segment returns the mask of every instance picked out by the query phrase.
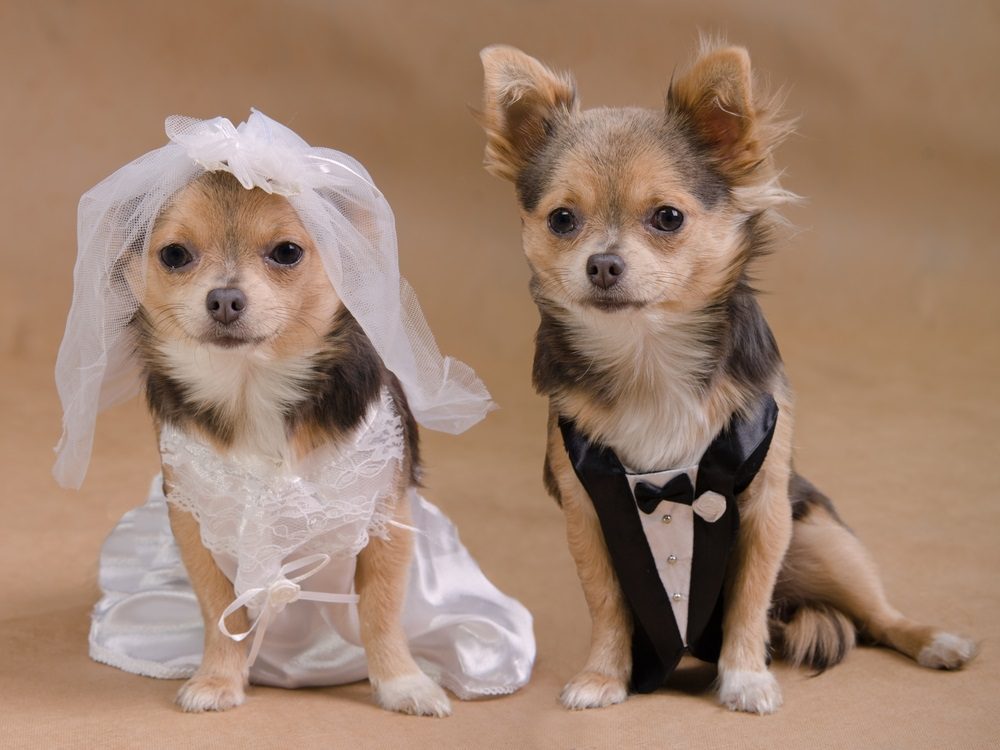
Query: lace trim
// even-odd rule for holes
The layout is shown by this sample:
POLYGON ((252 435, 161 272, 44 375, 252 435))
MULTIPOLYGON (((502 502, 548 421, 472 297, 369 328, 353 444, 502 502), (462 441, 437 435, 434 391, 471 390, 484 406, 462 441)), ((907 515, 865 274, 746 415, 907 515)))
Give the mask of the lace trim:
POLYGON ((394 508, 394 485, 401 467, 404 450, 403 425, 385 388, 352 438, 333 446, 323 446, 295 464, 254 455, 219 455, 212 446, 167 424, 160 435, 163 464, 171 469, 173 486, 167 500, 198 519, 203 544, 214 553, 235 558, 237 565, 235 585, 237 594, 257 586, 267 586, 289 555, 322 552, 334 558, 355 557, 373 536, 387 538, 394 508))

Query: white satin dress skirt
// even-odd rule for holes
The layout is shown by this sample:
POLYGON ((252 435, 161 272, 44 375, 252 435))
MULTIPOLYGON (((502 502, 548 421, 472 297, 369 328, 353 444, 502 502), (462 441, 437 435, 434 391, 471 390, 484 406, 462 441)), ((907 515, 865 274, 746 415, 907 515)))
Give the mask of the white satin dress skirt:
MULTIPOLYGON (((513 693, 528 681, 536 654, 531 615, 518 601, 501 593, 485 576, 458 538, 457 530, 444 514, 414 491, 410 495, 415 546, 402 620, 413 656, 428 674, 461 699, 513 693)), ((92 659, 136 674, 169 679, 190 677, 200 663, 203 643, 203 620, 170 528, 160 477, 156 478, 145 504, 125 514, 103 545, 98 577, 103 596, 93 610, 89 644, 92 659)), ((251 683, 288 688, 334 685, 367 679, 367 663, 360 639, 357 605, 300 600, 291 602, 269 623, 250 671, 251 683)), ((314 591, 353 592, 355 558, 335 559, 301 584, 314 591)), ((219 567, 233 578, 233 560, 215 554, 219 567)))

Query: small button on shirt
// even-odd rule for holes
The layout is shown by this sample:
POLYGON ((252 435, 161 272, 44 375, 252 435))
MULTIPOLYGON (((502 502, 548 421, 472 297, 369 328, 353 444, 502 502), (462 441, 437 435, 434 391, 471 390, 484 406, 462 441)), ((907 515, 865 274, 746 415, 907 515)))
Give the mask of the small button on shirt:
MULTIPOLYGON (((636 510, 641 521, 643 530, 655 562, 658 575, 669 598, 675 619, 683 642, 687 647, 687 629, 689 596, 693 550, 693 508, 689 505, 663 500, 652 513, 644 513, 636 504, 636 510)), ((687 474, 693 486, 697 486, 697 466, 645 474, 626 473, 634 499, 635 488, 641 481, 661 487, 680 474, 687 474)))

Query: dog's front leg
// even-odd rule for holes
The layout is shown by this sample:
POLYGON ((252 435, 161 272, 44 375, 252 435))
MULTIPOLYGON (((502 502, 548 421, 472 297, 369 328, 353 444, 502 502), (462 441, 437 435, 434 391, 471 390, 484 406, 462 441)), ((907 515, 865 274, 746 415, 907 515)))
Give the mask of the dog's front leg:
POLYGON ((720 702, 731 709, 761 714, 773 713, 782 703, 781 691, 774 677, 767 668, 768 629, 767 618, 778 573, 791 539, 792 519, 788 491, 790 469, 791 435, 790 404, 781 404, 781 411, 767 458, 754 480, 740 498, 740 528, 726 586, 726 609, 723 622, 723 642, 719 663, 718 685, 720 702))
MULTIPOLYGON (((355 580, 360 599, 358 606, 362 640, 368 661, 369 677, 377 703, 385 709, 411 714, 443 717, 451 714, 450 703, 442 688, 421 671, 411 655, 401 621, 402 610, 412 552, 411 531, 393 527, 390 539, 372 538, 359 555, 355 580)), ((410 525, 409 501, 404 491, 396 502, 395 521, 405 525, 410 525)))
MULTIPOLYGON (((232 584, 219 568, 211 554, 202 544, 198 522, 191 514, 169 503, 169 516, 172 530, 193 589, 199 603, 204 623, 204 650, 201 664, 195 674, 182 686, 177 695, 176 702, 184 711, 197 712, 228 709, 242 704, 245 699, 245 687, 248 677, 244 644, 235 642, 220 631, 217 624, 222 612, 235 597, 232 584)), ((228 623, 231 630, 246 631, 248 627, 245 609, 241 609, 229 616, 228 623)), ((165 494, 170 487, 165 479, 164 488, 165 494)))
POLYGON ((575 474, 564 449, 557 422, 553 419, 549 425, 548 460, 557 485, 565 518, 568 545, 576 566, 592 621, 590 652, 584 667, 563 689, 560 699, 564 706, 571 709, 595 708, 623 702, 627 696, 632 664, 631 651, 631 618, 613 567, 593 504, 575 474))

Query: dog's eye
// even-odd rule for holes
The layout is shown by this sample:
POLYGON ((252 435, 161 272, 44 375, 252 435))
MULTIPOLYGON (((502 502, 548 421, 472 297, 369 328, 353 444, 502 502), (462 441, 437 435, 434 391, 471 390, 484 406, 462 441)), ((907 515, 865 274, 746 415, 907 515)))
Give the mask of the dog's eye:
POLYGON ((182 268, 193 261, 193 256, 186 248, 178 244, 171 244, 162 248, 159 252, 159 257, 162 264, 166 267, 173 270, 182 268))
POLYGON ((668 232, 673 232, 680 228, 684 220, 683 214, 677 209, 671 206, 661 206, 654 211, 651 221, 652 226, 659 231, 668 232))
POLYGON ((561 235, 565 235, 574 231, 577 227, 577 219, 575 215, 571 210, 564 207, 560 207, 552 211, 548 217, 548 224, 549 228, 554 234, 561 235))
POLYGON ((291 242, 282 242, 274 247, 267 257, 276 264, 284 266, 291 266, 297 264, 302 257, 304 252, 302 248, 296 244, 291 242))

